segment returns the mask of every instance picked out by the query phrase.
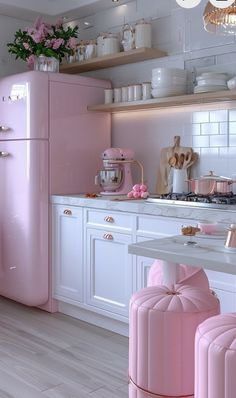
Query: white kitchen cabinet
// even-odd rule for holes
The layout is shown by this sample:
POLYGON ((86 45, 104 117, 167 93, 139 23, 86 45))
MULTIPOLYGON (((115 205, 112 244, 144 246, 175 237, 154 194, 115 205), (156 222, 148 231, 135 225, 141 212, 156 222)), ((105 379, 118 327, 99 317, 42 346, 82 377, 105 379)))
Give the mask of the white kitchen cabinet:
POLYGON ((52 254, 53 274, 53 297, 60 300, 65 301, 68 299, 78 301, 83 301, 83 212, 81 207, 77 207, 60 205, 55 205, 52 210, 52 244, 53 250, 52 254))
POLYGON ((118 314, 128 318, 128 311, 129 301, 132 294, 133 287, 133 271, 132 256, 128 254, 128 246, 132 241, 132 235, 111 231, 107 229, 96 229, 88 228, 86 238, 87 245, 86 254, 86 302, 90 305, 114 314, 118 314))

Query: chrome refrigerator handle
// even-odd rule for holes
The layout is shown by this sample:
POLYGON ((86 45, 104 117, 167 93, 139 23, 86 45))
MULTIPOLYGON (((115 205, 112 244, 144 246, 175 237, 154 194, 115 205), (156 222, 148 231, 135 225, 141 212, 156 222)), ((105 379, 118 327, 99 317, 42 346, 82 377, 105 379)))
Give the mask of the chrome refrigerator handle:
POLYGON ((10 128, 6 126, 0 126, 0 132, 6 132, 10 130, 10 128))
POLYGON ((0 157, 6 157, 10 155, 10 153, 9 152, 1 151, 0 152, 0 157))

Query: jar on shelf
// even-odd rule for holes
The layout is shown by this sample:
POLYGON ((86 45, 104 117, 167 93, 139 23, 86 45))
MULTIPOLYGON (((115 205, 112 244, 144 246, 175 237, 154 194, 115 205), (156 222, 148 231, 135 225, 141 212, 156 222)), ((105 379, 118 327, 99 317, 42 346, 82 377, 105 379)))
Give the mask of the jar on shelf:
POLYGON ((151 28, 151 23, 148 22, 143 19, 136 23, 135 28, 135 47, 136 49, 144 47, 150 48, 152 47, 151 28))
POLYGON ((118 35, 112 33, 108 33, 106 37, 104 37, 103 44, 103 55, 107 55, 116 53, 120 52, 120 44, 119 40, 118 35))
POLYGON ((85 46, 85 60, 91 59, 96 57, 97 55, 97 49, 96 40, 91 40, 87 42, 85 46))
POLYGON ((130 25, 129 24, 125 24, 122 29, 122 41, 121 41, 124 51, 128 51, 134 49, 135 47, 135 32, 134 28, 130 25))
POLYGON ((77 59, 80 63, 80 61, 84 61, 85 59, 85 42, 81 40, 78 44, 77 47, 77 59))
POLYGON ((103 56, 103 52, 104 40, 107 35, 107 33, 100 33, 96 40, 97 44, 97 55, 98 57, 103 56))

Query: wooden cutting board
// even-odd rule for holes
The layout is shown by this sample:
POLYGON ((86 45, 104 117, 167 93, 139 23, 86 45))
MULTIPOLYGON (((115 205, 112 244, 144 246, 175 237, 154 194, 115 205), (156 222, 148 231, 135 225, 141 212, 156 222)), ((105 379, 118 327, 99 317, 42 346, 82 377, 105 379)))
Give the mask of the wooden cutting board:
POLYGON ((169 160, 175 153, 179 155, 183 153, 185 156, 189 151, 192 152, 192 148, 190 147, 186 147, 180 146, 180 136, 175 136, 173 146, 162 148, 160 155, 160 163, 158 175, 157 180, 157 184, 156 189, 158 194, 165 194, 170 192, 171 190, 170 178, 169 178, 171 170, 171 166, 168 164, 169 160))

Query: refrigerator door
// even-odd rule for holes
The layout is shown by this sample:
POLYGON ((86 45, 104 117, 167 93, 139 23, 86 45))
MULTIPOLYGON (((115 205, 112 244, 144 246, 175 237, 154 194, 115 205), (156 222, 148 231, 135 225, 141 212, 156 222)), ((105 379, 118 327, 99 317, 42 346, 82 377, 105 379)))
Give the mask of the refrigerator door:
POLYGON ((0 208, 0 294, 30 306, 40 305, 46 302, 48 297, 48 142, 44 140, 21 140, 17 141, 0 141, 0 179, 1 183, 0 208))
POLYGON ((35 72, 30 72, 14 75, 0 79, 0 140, 4 140, 43 138, 41 139, 48 138, 48 73, 35 72))

